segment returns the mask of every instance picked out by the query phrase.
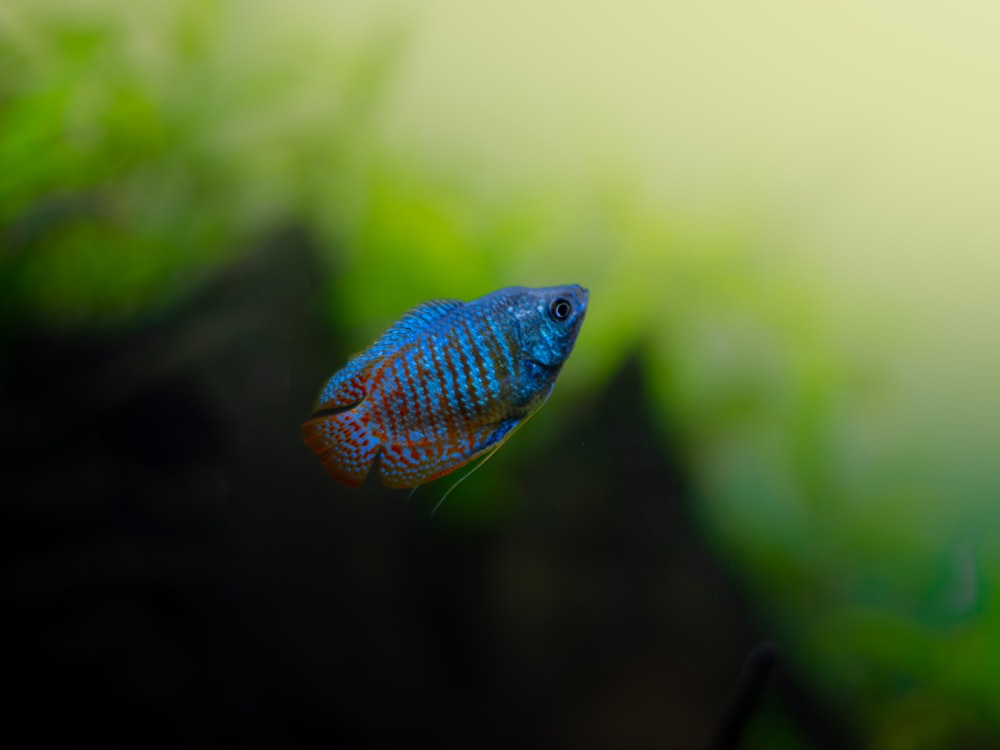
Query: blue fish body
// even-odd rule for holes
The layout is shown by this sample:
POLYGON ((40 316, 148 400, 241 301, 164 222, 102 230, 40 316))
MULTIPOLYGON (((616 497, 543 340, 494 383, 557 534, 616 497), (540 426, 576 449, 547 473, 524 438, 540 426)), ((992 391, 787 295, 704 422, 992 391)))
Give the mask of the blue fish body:
POLYGON ((360 486, 377 461, 382 483, 393 488, 418 487, 496 449, 546 401, 574 344, 586 311, 589 292, 578 285, 533 289, 517 287, 504 288, 472 301, 438 300, 415 306, 372 344, 331 377, 322 390, 312 417, 302 425, 303 438, 334 478, 350 487, 360 486))

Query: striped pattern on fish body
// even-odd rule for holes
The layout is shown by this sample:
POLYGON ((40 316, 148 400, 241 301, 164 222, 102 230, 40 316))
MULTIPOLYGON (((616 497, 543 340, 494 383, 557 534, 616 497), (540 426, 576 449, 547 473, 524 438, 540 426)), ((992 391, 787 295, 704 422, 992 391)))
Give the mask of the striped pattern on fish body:
POLYGON ((359 486, 377 459, 382 482, 389 487, 413 487, 443 475, 496 448, 546 400, 573 345, 586 309, 587 292, 578 286, 539 289, 507 288, 468 303, 452 300, 430 302, 413 309, 329 381, 321 393, 314 416, 302 426, 305 443, 320 456, 329 473, 348 486, 359 486))

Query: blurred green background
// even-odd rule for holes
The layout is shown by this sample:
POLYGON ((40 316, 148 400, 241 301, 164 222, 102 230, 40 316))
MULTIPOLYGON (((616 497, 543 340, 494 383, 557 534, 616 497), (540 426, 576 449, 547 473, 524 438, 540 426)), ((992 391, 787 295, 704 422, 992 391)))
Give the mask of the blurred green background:
MULTIPOLYGON (((559 552, 582 515, 644 539, 646 574, 685 578, 678 559, 657 557, 657 545, 698 544, 740 608, 741 635, 723 649, 730 657, 687 730, 648 718, 692 699, 637 684, 599 731, 570 711, 558 730, 541 718, 522 729, 579 746, 649 747, 703 745, 753 642, 774 641, 795 686, 763 700, 747 730, 744 747, 808 747, 832 725, 854 746, 885 748, 996 747, 1000 742, 1000 484, 995 455, 1000 435, 1000 359, 996 345, 1000 170, 1000 9, 988 2, 758 3, 426 2, 7 0, 0 10, 0 361, 10 474, 39 449, 49 460, 8 485, 9 582, 27 611, 25 637, 64 609, 33 609, 44 561, 62 549, 47 523, 104 514, 179 492, 194 506, 226 491, 222 522, 266 577, 273 550, 261 535, 274 506, 306 508, 280 549, 292 550, 303 527, 316 547, 305 568, 344 535, 373 570, 387 565, 382 531, 405 513, 422 555, 439 543, 461 561, 472 538, 498 545, 527 529, 543 553, 488 558, 489 576, 449 587, 452 608, 475 586, 499 590, 492 606, 521 623, 518 638, 540 638, 528 601, 560 589, 547 555, 573 566, 572 581, 612 575, 607 557, 559 552), (422 515, 444 487, 420 491, 411 502, 374 486, 354 495, 331 483, 299 444, 295 427, 324 378, 411 305, 435 297, 473 298, 502 286, 579 283, 590 289, 592 310, 550 404, 428 521, 422 515), (150 473, 122 490, 122 506, 78 505, 50 479, 93 428, 108 455, 100 414, 136 426, 135 413, 114 411, 134 393, 207 361, 212 374, 197 381, 212 414, 264 414, 249 426, 223 428, 226 458, 194 468, 182 488, 150 473), (249 516, 237 481, 219 467, 257 440, 287 452, 289 470, 249 516), (602 458, 653 450, 624 481, 602 458), (629 516, 629 498, 641 492, 674 509, 629 516)), ((479 700, 500 705, 531 670, 492 683, 484 667, 479 700)), ((326 736, 373 747, 372 718, 326 736)), ((171 428, 171 444, 199 446, 205 430, 182 419, 171 428)), ((175 738, 182 745, 212 723, 207 699, 175 738)), ((255 745, 251 736, 216 729, 215 744, 255 745)), ((172 411, 155 391, 139 422, 172 411)), ((115 487, 123 470, 105 462, 98 474, 115 487)), ((651 594, 664 623, 683 615, 651 594)), ((701 649, 675 636, 673 654, 701 649)), ((94 474, 82 463, 66 488, 94 474)), ((722 633, 728 616, 705 606, 722 633)), ((599 620, 613 601, 582 611, 599 620)), ((297 726, 298 707, 274 726, 297 726)), ((247 594, 264 611, 277 600, 247 594)), ((295 744, 276 728, 264 739, 295 744)))

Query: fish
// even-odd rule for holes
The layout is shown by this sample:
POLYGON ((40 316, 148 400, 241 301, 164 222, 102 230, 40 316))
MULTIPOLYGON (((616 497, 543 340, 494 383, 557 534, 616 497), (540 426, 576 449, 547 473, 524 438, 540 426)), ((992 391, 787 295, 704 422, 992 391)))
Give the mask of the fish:
POLYGON ((546 402, 578 336, 588 306, 589 292, 577 284, 542 288, 506 287, 469 302, 444 298, 419 304, 406 313, 365 350, 354 356, 324 384, 310 418, 301 426, 302 438, 333 478, 350 488, 359 487, 376 466, 383 486, 397 489, 414 488, 443 476, 481 457, 488 458, 546 402))

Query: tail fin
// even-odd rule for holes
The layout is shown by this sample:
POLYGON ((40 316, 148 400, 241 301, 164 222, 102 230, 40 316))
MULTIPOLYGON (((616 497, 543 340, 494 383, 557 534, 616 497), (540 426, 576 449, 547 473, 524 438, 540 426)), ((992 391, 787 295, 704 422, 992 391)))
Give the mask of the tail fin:
POLYGON ((301 430, 305 444, 320 457, 328 473, 340 482, 351 488, 360 486, 370 471, 381 446, 355 409, 332 414, 314 417, 303 424, 301 430))

